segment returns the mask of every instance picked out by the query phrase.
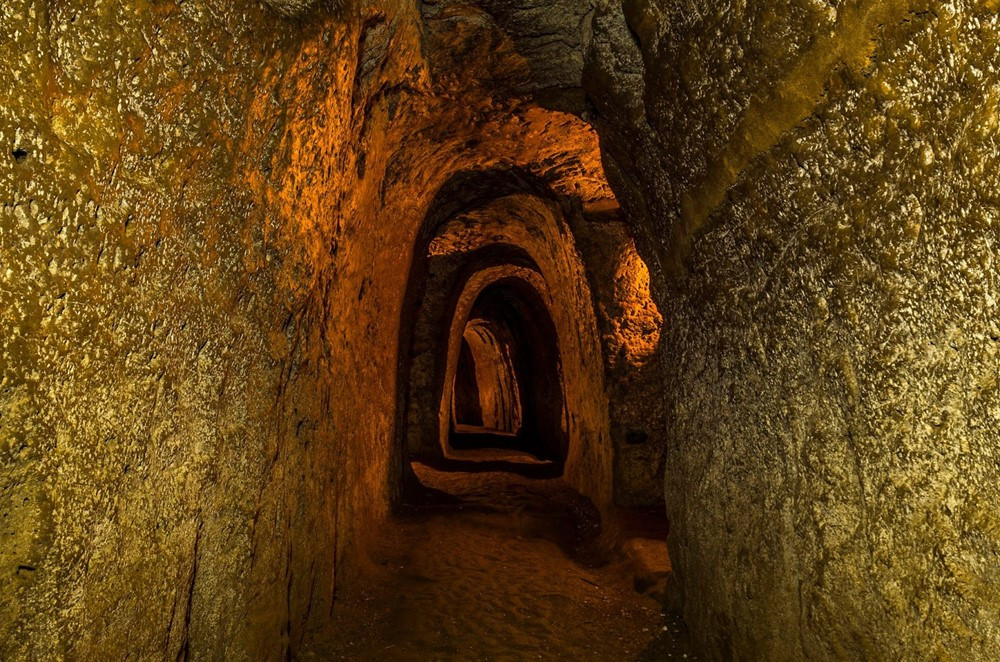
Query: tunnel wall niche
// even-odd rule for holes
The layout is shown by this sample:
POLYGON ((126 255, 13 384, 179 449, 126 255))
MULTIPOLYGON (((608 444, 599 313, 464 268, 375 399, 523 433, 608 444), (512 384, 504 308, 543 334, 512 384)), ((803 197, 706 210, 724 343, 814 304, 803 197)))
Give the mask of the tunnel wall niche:
POLYGON ((822 3, 794 0, 775 13, 773 3, 649 2, 599 2, 585 80, 605 154, 606 170, 632 222, 641 252, 654 271, 670 361, 664 361, 670 425, 665 496, 671 523, 670 552, 685 619, 709 659, 993 659, 1000 648, 1000 515, 998 348, 998 123, 1000 24, 996 2, 898 2, 822 3))

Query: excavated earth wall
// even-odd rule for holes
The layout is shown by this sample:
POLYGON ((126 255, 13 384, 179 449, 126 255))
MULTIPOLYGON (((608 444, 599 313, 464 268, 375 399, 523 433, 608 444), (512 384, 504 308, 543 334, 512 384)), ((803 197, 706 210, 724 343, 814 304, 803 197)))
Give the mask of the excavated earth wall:
POLYGON ((1000 24, 997 2, 860 1, 752 3, 734 1, 606 0, 597 7, 585 80, 610 182, 633 223, 641 252, 653 269, 669 360, 664 362, 669 426, 666 489, 675 582, 688 626, 709 659, 995 659, 1000 647, 1000 328, 998 313, 998 128, 1000 24))
POLYGON ((366 314, 333 282, 350 258, 336 259, 344 218, 370 194, 358 182, 351 116, 367 90, 351 93, 358 48, 359 21, 327 17, 296 29, 254 3, 199 1, 174 3, 50 2, 15 0, 0 7, 5 37, 0 47, 1 191, 0 268, 0 435, 3 544, 0 548, 0 658, 113 659, 126 650, 140 657, 274 658, 295 644, 310 616, 328 613, 339 569, 335 560, 355 529, 383 505, 344 488, 362 474, 361 439, 377 447, 378 422, 345 433, 347 417, 373 414, 331 397, 348 374, 379 379, 334 341, 361 342, 366 314), (333 315, 353 315, 360 328, 334 324, 333 315))

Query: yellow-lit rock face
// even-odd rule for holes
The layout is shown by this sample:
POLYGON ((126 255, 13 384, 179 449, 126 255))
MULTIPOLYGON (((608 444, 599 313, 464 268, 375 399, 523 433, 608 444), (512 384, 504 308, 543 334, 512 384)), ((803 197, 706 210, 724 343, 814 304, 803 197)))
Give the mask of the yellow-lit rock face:
MULTIPOLYGON (((666 405, 663 377, 663 362, 671 360, 671 347, 665 347, 661 337, 663 318, 651 295, 649 270, 637 253, 630 237, 620 235, 616 252, 607 251, 610 258, 604 268, 611 272, 610 280, 600 280, 613 286, 599 289, 598 306, 602 313, 604 350, 608 363, 612 432, 615 443, 615 498, 621 505, 662 505, 662 485, 666 468, 665 446, 667 430, 666 405)), ((605 235, 600 243, 606 250, 616 245, 605 235)))
POLYGON ((1000 648, 1000 534, 995 505, 1000 503, 997 290, 998 57, 1000 26, 995 5, 971 2, 750 3, 637 0, 599 5, 587 77, 610 178, 639 233, 640 251, 667 284, 655 292, 664 318, 665 376, 671 396, 666 502, 671 521, 671 552, 688 624, 709 657, 756 659, 993 659, 1000 648))
POLYGON ((621 313, 610 318, 615 332, 610 340, 609 355, 625 362, 631 367, 640 368, 655 355, 659 348, 661 327, 663 320, 650 292, 650 276, 648 268, 631 245, 625 245, 616 265, 614 280, 614 296, 621 313))
POLYGON ((264 2, 278 12, 287 16, 293 16, 305 11, 316 4, 316 0, 264 0, 264 2))
MULTIPOLYGON (((280 192, 298 187, 302 207, 347 184, 317 171, 297 145, 306 122, 275 101, 302 79, 304 59, 331 63, 321 80, 344 89, 356 29, 347 24, 320 23, 297 35, 265 29, 276 17, 249 2, 236 12, 211 2, 163 3, 17 2, 0 7, 6 37, 0 47, 0 186, 4 202, 0 216, 0 508, 0 658, 114 659, 127 650, 140 657, 274 657, 295 639, 309 613, 332 596, 337 514, 350 501, 328 486, 342 484, 347 468, 332 461, 331 360, 321 324, 327 306, 318 285, 330 279, 333 224, 286 212, 280 192)), ((310 85, 297 87, 313 119, 349 107, 349 92, 331 95, 310 85)), ((342 163, 348 136, 329 136, 309 148, 342 163)))
POLYGON ((662 316, 652 297, 649 270, 638 254, 633 239, 618 222, 590 222, 585 233, 578 233, 581 251, 585 257, 590 281, 598 285, 593 288, 606 367, 611 433, 614 444, 615 499, 619 504, 642 506, 662 505, 667 425, 667 402, 662 362, 671 359, 671 349, 665 345, 661 334, 662 316))

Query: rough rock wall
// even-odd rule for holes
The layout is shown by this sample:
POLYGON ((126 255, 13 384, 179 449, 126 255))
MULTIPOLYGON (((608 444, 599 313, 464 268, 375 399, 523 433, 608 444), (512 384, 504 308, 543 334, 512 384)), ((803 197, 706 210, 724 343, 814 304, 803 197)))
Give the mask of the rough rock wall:
POLYGON ((574 227, 592 287, 600 330, 609 405, 610 431, 614 453, 614 495, 616 504, 628 506, 662 506, 667 426, 667 407, 662 362, 670 359, 670 352, 661 338, 662 316, 652 297, 649 270, 637 252, 633 239, 620 214, 587 220, 584 228, 574 227))
POLYGON ((526 63, 531 73, 518 88, 518 92, 530 95, 543 106, 580 114, 585 108, 581 79, 587 43, 590 37, 591 16, 594 8, 592 0, 477 0, 475 4, 485 10, 503 31, 510 35, 513 48, 526 63))
POLYGON ((1000 425, 997 246, 1000 235, 997 201, 1000 31, 997 2, 761 2, 604 1, 597 11, 586 81, 610 179, 636 227, 641 251, 665 283, 657 290, 671 360, 665 363, 671 420, 666 486, 672 562, 683 591, 685 618, 709 657, 756 659, 994 659, 1000 647, 1000 425))
POLYGON ((0 657, 114 658, 126 650, 140 656, 276 657, 295 644, 311 614, 328 613, 334 587, 336 549, 365 518, 363 493, 340 494, 360 453, 338 434, 350 409, 330 396, 338 374, 350 374, 351 358, 327 338, 331 314, 341 303, 330 299, 338 226, 334 219, 358 202, 344 197, 353 172, 348 118, 358 29, 352 21, 327 17, 296 29, 271 30, 276 16, 251 3, 200 1, 173 4, 13 1, 0 8, 6 38, 0 46, 0 132, 5 148, 0 168, 3 209, 0 219, 0 333, 3 342, 0 381, 1 512, 0 657))

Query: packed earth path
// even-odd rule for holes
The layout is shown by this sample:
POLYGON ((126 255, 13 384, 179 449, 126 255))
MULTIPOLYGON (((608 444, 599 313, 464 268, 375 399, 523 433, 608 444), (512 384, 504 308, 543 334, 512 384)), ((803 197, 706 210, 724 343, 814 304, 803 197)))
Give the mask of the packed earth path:
POLYGON ((690 659, 684 627, 664 613, 661 603, 668 561, 662 536, 663 526, 650 512, 625 512, 602 528, 594 506, 556 479, 527 477, 502 471, 446 472, 416 462, 412 467, 427 491, 419 504, 408 508, 381 534, 363 590, 348 590, 338 600, 335 630, 317 633, 305 648, 304 659, 387 660, 642 660, 690 659))

